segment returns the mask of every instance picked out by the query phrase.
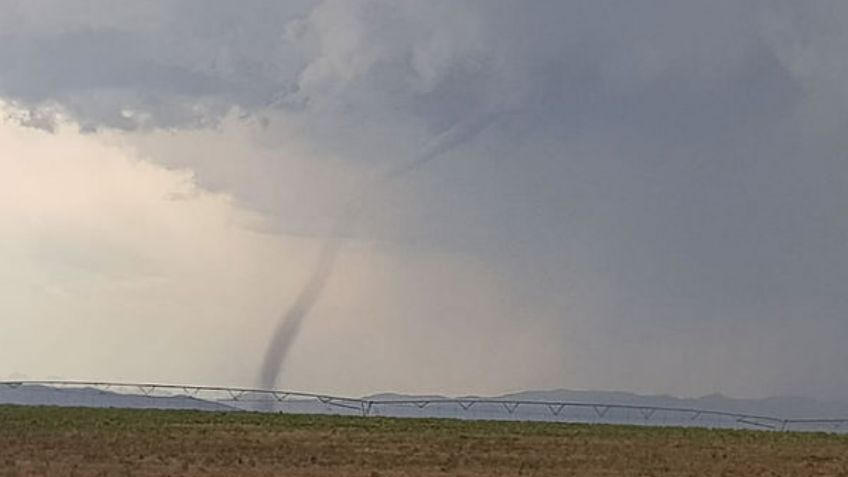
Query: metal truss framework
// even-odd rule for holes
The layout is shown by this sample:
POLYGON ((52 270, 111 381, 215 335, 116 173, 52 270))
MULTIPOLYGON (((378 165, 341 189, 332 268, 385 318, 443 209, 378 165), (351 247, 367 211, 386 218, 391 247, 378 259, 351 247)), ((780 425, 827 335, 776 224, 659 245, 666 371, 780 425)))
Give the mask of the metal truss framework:
MULTIPOLYGON (((59 393, 72 390, 87 390, 107 394, 145 398, 169 398, 181 397, 195 399, 199 402, 217 403, 235 411, 295 412, 279 408, 283 403, 318 403, 326 408, 326 413, 355 414, 363 416, 384 416, 417 417, 414 411, 452 408, 457 414, 448 417, 488 419, 539 420, 569 422, 593 422, 712 427, 716 423, 721 423, 717 427, 741 427, 779 431, 804 430, 848 432, 848 418, 790 418, 705 409, 594 402, 547 401, 483 398, 458 398, 386 399, 352 398, 302 392, 230 387, 141 383, 122 383, 87 381, 0 381, 0 390, 34 389, 59 393), (631 419, 616 419, 611 416, 615 413, 628 415, 631 419), (483 416, 473 413, 478 409, 486 411, 483 416), (518 414, 519 408, 532 414, 518 414), (642 419, 632 420, 633 415, 642 419)), ((156 407, 155 403, 150 403, 149 407, 156 407)))

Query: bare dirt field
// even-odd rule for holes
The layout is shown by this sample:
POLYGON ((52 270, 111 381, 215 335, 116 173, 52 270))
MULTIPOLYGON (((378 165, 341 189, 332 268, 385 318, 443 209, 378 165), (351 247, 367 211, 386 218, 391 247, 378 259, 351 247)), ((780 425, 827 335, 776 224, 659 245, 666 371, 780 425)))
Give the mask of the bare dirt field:
POLYGON ((443 475, 490 476, 848 476, 848 437, 817 434, 589 425, 369 418, 172 411, 84 409, 37 407, 0 407, 0 476, 34 475, 79 476, 200 476, 439 476, 443 475))

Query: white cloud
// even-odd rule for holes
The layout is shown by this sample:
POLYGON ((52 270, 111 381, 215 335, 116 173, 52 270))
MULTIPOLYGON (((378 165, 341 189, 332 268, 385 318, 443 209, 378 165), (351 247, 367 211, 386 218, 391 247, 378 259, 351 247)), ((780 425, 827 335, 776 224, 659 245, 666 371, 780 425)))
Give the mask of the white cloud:
MULTIPOLYGON (((244 314, 256 323, 267 309, 272 283, 284 287, 285 275, 269 283, 262 264, 280 260, 280 240, 251 231, 259 218, 233 206, 227 195, 209 193, 196 186, 189 172, 172 171, 136 158, 126 150, 102 144, 92 137, 82 135, 65 126, 53 135, 4 122, 0 128, 0 168, 0 222, 3 262, 11 265, 0 273, 5 344, 2 350, 4 367, 34 375, 106 376, 143 378, 151 367, 163 373, 162 377, 191 376, 193 370, 209 371, 223 362, 215 357, 221 348, 240 345, 248 338, 240 329, 246 325, 232 318, 244 314), (185 354, 206 357, 198 362, 183 358, 185 354)), ((308 265, 305 260, 283 255, 288 266, 298 270, 308 265)), ((310 250, 294 241, 286 251, 310 250)), ((231 368, 225 377, 234 379, 231 368)))

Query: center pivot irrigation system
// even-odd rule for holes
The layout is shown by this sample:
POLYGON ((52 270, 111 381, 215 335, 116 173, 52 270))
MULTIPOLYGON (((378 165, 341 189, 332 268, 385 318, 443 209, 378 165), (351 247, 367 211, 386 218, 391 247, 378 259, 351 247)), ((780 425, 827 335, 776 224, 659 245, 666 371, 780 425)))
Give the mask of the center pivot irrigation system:
POLYGON ((848 418, 787 418, 730 411, 606 402, 575 402, 466 397, 460 398, 412 398, 388 396, 353 398, 301 392, 230 387, 137 383, 90 382, 82 381, 0 381, 0 404, 32 404, 69 406, 192 409, 230 411, 260 411, 264 412, 406 417, 540 421, 561 422, 760 429, 778 431, 809 431, 848 432, 848 418))

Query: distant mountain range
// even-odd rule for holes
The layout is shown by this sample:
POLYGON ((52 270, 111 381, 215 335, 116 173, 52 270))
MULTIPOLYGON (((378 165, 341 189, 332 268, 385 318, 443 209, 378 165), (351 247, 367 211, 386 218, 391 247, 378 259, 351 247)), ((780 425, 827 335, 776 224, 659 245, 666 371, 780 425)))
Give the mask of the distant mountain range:
POLYGON ((762 399, 739 399, 727 397, 720 394, 713 394, 697 398, 681 398, 665 395, 644 395, 622 392, 590 391, 576 391, 559 389, 547 391, 527 391, 501 396, 505 399, 544 401, 564 401, 593 402, 702 409, 773 416, 783 418, 848 418, 848 402, 824 401, 802 397, 773 397, 762 399))
POLYGON ((79 388, 61 388, 39 385, 24 385, 19 387, 0 386, 0 404, 57 406, 76 407, 163 409, 188 409, 210 411, 221 411, 236 410, 232 406, 189 396, 146 396, 142 394, 125 394, 87 387, 79 388))
MULTIPOLYGON (((249 411, 254 410, 299 413, 357 415, 366 410, 369 415, 404 417, 439 417, 469 419, 495 419, 614 423, 685 426, 779 428, 781 419, 829 418, 848 418, 848 402, 824 401, 800 397, 776 397, 764 399, 735 399, 716 394, 695 398, 680 398, 664 395, 644 395, 622 392, 557 390, 521 392, 491 397, 479 396, 448 397, 435 395, 376 394, 362 398, 362 402, 326 396, 279 396, 257 395, 221 392, 213 394, 177 390, 170 395, 145 394, 143 387, 118 392, 102 387, 55 387, 44 385, 26 384, 19 386, 0 386, 0 404, 133 408, 184 409, 211 411, 249 411)), ((835 425, 848 427, 847 422, 793 426, 799 429, 822 430, 845 430, 835 425)))
POLYGON ((716 394, 695 398, 681 398, 665 395, 642 395, 624 392, 561 390, 527 391, 491 397, 469 396, 446 398, 439 396, 416 396, 393 394, 376 394, 365 399, 379 401, 433 401, 422 411, 408 405, 401 407, 381 406, 391 416, 453 417, 477 419, 506 419, 652 425, 724 427, 735 428, 762 428, 848 432, 848 402, 824 401, 801 397, 775 397, 763 399, 735 399, 716 394), (788 426, 779 421, 808 419, 837 420, 844 418, 845 422, 791 422, 788 426), (466 406, 481 399, 487 402, 483 404, 474 404, 458 413, 457 404, 466 406), (452 399, 456 404, 439 404, 442 399, 452 399))
POLYGON ((452 398, 436 395, 409 395, 388 393, 371 395, 365 398, 371 400, 385 400, 389 401, 458 399, 462 400, 491 399, 509 401, 561 402, 643 406, 696 409, 769 416, 791 419, 806 418, 848 418, 848 402, 815 400, 811 398, 786 396, 761 399, 740 399, 727 397, 720 394, 713 394, 697 398, 682 398, 666 395, 643 395, 625 392, 605 391, 580 391, 560 389, 540 391, 526 391, 489 397, 471 395, 452 398))

